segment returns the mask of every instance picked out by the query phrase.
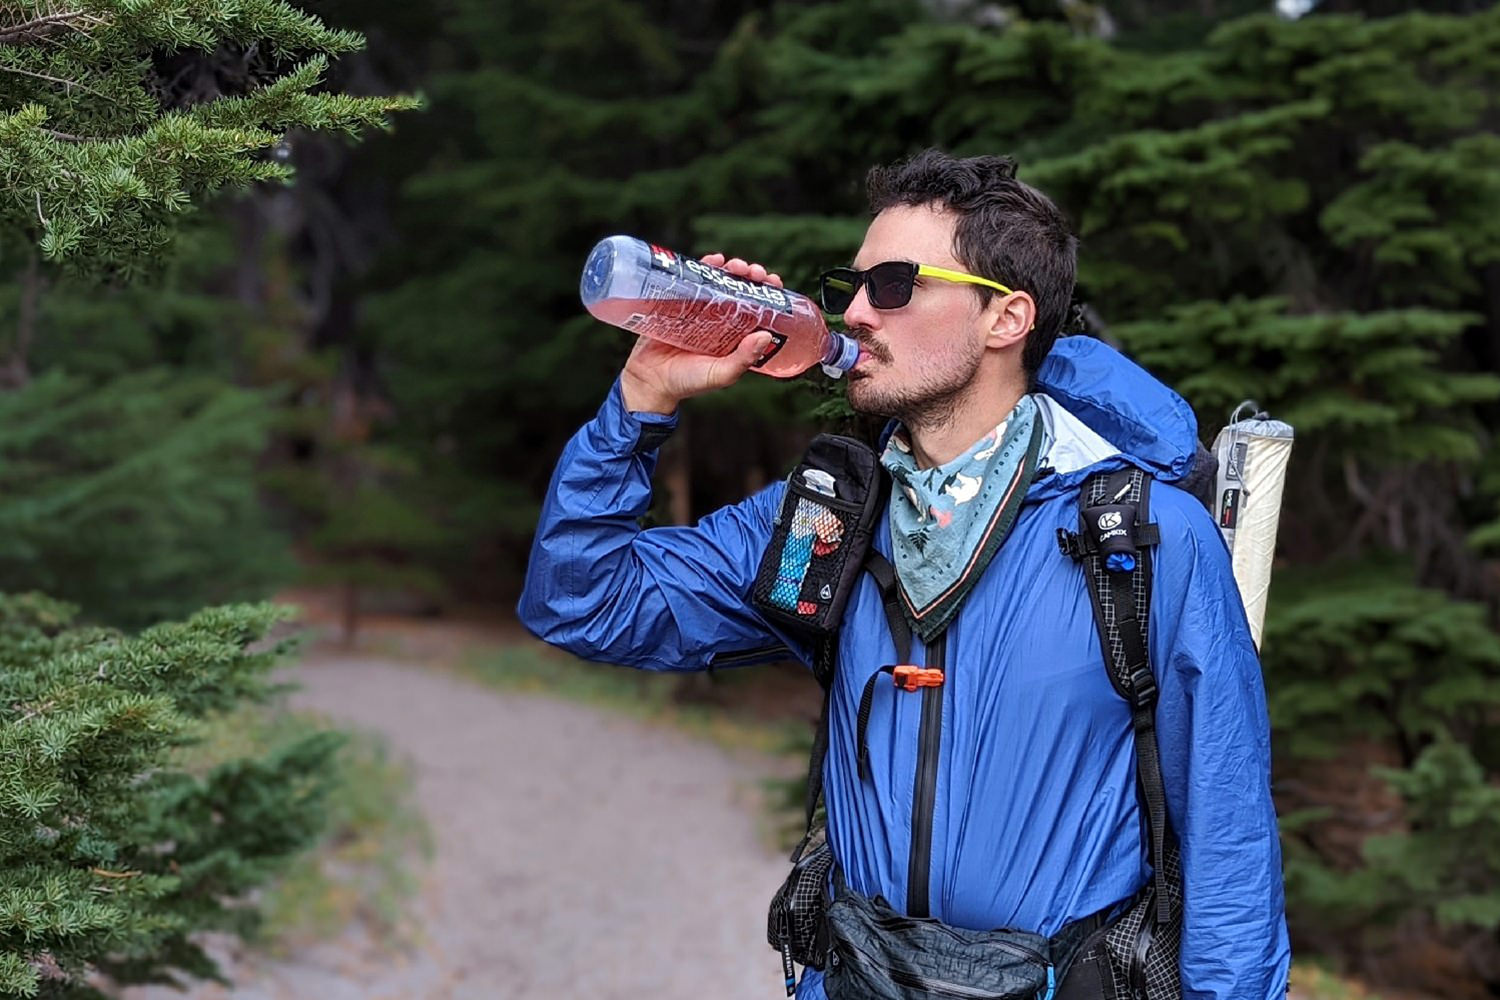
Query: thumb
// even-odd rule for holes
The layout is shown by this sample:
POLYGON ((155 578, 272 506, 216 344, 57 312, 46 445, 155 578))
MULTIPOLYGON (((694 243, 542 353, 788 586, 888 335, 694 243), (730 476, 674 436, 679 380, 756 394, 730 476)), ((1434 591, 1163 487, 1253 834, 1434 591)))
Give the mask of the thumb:
POLYGON ((746 335, 729 358, 733 363, 736 378, 755 365, 770 348, 775 340, 769 331, 759 330, 746 335))

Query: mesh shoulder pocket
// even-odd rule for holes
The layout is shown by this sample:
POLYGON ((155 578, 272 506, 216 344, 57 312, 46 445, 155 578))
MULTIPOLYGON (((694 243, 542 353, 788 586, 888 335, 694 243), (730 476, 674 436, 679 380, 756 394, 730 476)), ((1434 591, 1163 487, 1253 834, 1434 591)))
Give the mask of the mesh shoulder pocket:
POLYGON ((860 441, 826 433, 816 438, 789 478, 785 497, 777 516, 770 543, 761 560, 751 594, 752 605, 769 620, 815 634, 829 634, 836 630, 862 565, 881 496, 879 463, 873 450, 860 441))

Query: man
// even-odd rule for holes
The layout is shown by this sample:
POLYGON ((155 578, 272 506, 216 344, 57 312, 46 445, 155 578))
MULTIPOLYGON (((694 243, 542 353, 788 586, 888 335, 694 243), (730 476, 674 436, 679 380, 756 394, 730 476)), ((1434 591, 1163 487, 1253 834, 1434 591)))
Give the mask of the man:
MULTIPOLYGON (((1130 709, 1109 683, 1081 566, 1058 552, 1056 530, 1077 528, 1080 486, 1092 473, 1134 463, 1155 475, 1150 518, 1159 525, 1148 648, 1160 691, 1156 718, 1170 825, 1182 848, 1184 899, 1180 970, 1184 996, 1265 1000, 1285 993, 1289 960, 1275 816, 1269 792, 1269 735, 1260 670, 1221 537, 1201 504, 1173 486, 1193 465, 1197 426, 1184 401, 1105 345, 1079 336, 1057 340, 1074 286, 1076 243, 1055 205, 1016 178, 1009 159, 927 153, 869 176, 873 218, 852 269, 825 277, 824 294, 863 349, 847 388, 854 409, 893 418, 881 460, 896 482, 873 545, 893 562, 917 637, 910 662, 922 664, 923 641, 945 634, 947 672, 936 739, 924 735, 922 697, 874 698, 860 748, 856 717, 867 680, 897 657, 874 582, 862 577, 845 610, 831 700, 824 780, 829 842, 851 889, 962 928, 1018 928, 1046 935, 1132 897, 1150 875, 1137 797, 1130 709), (937 777, 932 796, 913 794, 920 767, 937 777)), ((519 614, 537 635, 584 657, 652 669, 692 669, 784 644, 806 658, 806 645, 766 623, 746 602, 786 487, 779 483, 690 527, 637 530, 650 501, 652 466, 681 400, 736 382, 770 341, 754 332, 727 358, 693 356, 648 339, 639 340, 601 413, 566 446, 542 513, 519 614)), ((762 266, 712 256, 735 274, 779 284, 762 266)), ((821 1000, 822 974, 807 971, 797 996, 821 1000)))

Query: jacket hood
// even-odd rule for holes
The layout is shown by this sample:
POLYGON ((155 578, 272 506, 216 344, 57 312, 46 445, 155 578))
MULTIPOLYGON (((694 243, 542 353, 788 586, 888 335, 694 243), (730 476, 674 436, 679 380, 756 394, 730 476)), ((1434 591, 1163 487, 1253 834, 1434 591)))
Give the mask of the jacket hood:
MULTIPOLYGON (((1159 481, 1178 482, 1192 470, 1198 448, 1198 427, 1195 414, 1184 399, 1120 352, 1095 338, 1078 335, 1058 339, 1037 375, 1037 390, 1060 404, 1061 408, 1118 451, 1121 457, 1151 472, 1159 481)), ((1059 438, 1067 428, 1058 426, 1059 438)))
MULTIPOLYGON (((1160 481, 1179 482, 1192 470, 1198 448, 1198 426, 1194 412, 1182 397, 1110 345, 1082 334, 1058 338, 1037 375, 1037 392, 1051 399, 1063 412, 1044 405, 1042 410, 1053 438, 1049 456, 1066 451, 1099 459, 1088 464, 1052 461, 1058 472, 1032 487, 1047 494, 1082 482, 1088 472, 1104 467, 1105 462, 1127 461, 1144 468, 1160 481)), ((882 449, 899 422, 891 421, 881 433, 878 447, 882 449)))

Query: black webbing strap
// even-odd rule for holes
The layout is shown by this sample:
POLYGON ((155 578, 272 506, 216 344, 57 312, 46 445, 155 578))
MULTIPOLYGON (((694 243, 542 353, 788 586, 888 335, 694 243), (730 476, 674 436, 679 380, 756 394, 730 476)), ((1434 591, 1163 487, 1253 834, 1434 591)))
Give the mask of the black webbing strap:
POLYGON ((940 632, 927 647, 927 667, 919 668, 911 664, 888 664, 880 667, 870 676, 862 692, 857 717, 856 738, 858 773, 861 780, 872 781, 867 736, 869 719, 872 711, 875 692, 884 675, 892 675, 895 688, 909 692, 915 692, 942 685, 945 679, 942 644, 945 633, 940 632))
MULTIPOLYGON (((828 719, 833 677, 837 654, 838 638, 836 634, 819 639, 814 650, 815 676, 824 690, 819 720, 815 730, 805 794, 806 830, 810 835, 822 789, 822 768, 828 745, 828 719)), ((793 855, 793 861, 797 861, 807 842, 805 837, 793 855)))
POLYGON ((1165 793, 1160 767, 1160 757, 1155 725, 1155 710, 1158 690, 1146 654, 1134 608, 1130 572, 1108 572, 1116 609, 1116 624, 1125 653, 1124 676, 1129 680, 1127 691, 1131 706, 1137 761, 1137 775, 1147 815, 1147 828, 1155 891, 1155 921, 1160 927, 1169 921, 1169 897, 1167 889, 1165 860, 1167 823, 1165 793), (1128 617, 1121 617, 1121 609, 1130 608, 1128 617))
POLYGON ((887 622, 896 650, 898 663, 906 663, 910 660, 912 641, 912 630, 901 605, 894 567, 884 556, 872 547, 865 557, 865 568, 874 578, 880 591, 887 622))
MULTIPOLYGON (((941 680, 938 686, 922 690, 922 716, 918 732, 917 770, 913 792, 913 824, 908 860, 907 915, 913 918, 930 918, 931 837, 936 790, 938 741, 941 737, 942 701, 941 680)), ((946 654, 947 632, 945 627, 924 644, 924 661, 927 668, 936 672, 941 679, 946 670, 946 654)))
MULTIPOLYGON (((815 648, 814 674, 823 687, 824 695, 810 759, 805 802, 807 829, 810 834, 823 786, 823 766, 828 746, 828 714, 837 656, 838 637, 836 633, 819 640, 815 648)), ((888 624, 901 662, 909 660, 912 640, 910 628, 900 604, 894 566, 872 546, 865 555, 864 568, 874 579, 880 592, 888 624)), ((806 841, 793 854, 794 862, 805 847, 806 841)))
MULTIPOLYGON (((1137 777, 1146 815, 1146 831, 1153 873, 1154 923, 1163 927, 1170 920, 1170 899, 1166 878, 1166 842, 1168 827, 1165 794, 1155 722, 1158 690, 1138 614, 1149 613, 1151 591, 1150 560, 1143 552, 1129 569, 1111 569, 1098 553, 1089 556, 1090 562, 1102 562, 1113 606, 1115 631, 1119 638, 1118 656, 1110 638, 1100 597, 1090 572, 1090 593, 1093 600, 1095 618, 1115 685, 1130 705, 1137 762, 1137 777), (1140 574, 1142 599, 1138 607, 1134 580, 1140 574)), ((1156 543, 1156 531, 1143 531, 1148 514, 1151 478, 1132 466, 1110 474, 1105 487, 1104 502, 1121 502, 1139 479, 1139 500, 1135 505, 1135 534, 1139 545, 1156 543)))
MULTIPOLYGON (((875 580, 880 593, 887 622, 896 651, 898 664, 906 664, 911 657, 912 631, 902 608, 893 565, 880 553, 872 547, 866 555, 865 568, 875 580)), ((859 776, 866 781, 869 777, 868 750, 865 739, 875 684, 882 673, 890 673, 895 667, 891 665, 876 672, 867 683, 861 699, 856 733, 859 776)))
POLYGON ((867 738, 868 720, 872 710, 874 693, 876 686, 882 675, 895 672, 895 665, 885 665, 871 675, 863 691, 858 712, 856 732, 857 769, 860 780, 867 781, 872 779, 870 770, 867 738))

